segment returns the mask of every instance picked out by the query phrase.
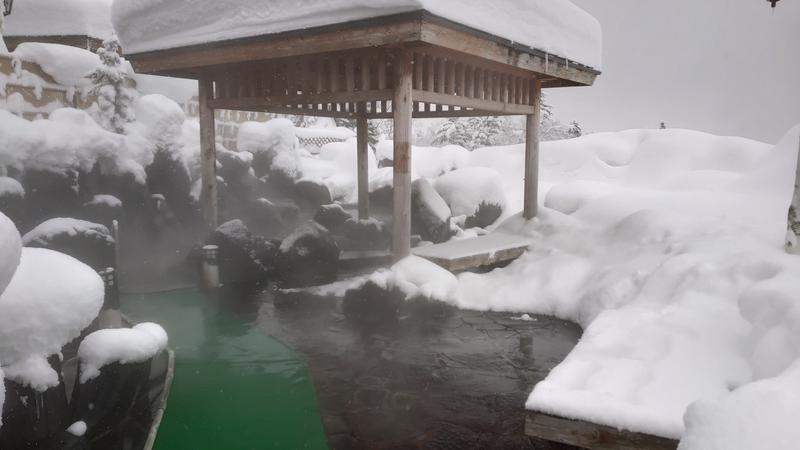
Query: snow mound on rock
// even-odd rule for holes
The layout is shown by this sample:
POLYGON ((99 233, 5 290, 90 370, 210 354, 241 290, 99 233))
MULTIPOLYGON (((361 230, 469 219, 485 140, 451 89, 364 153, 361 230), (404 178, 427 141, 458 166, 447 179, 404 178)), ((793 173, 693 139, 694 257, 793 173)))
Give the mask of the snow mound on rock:
POLYGON ((23 187, 19 181, 9 177, 0 177, 0 197, 10 196, 19 197, 24 197, 25 191, 23 187))
POLYGON ((22 248, 22 243, 20 235, 13 222, 0 211, 0 255, 3 255, 0 259, 0 294, 1 296, 10 282, 19 264, 22 248))
POLYGON ((104 240, 109 239, 110 233, 107 227, 103 225, 83 220, 71 218, 52 218, 40 224, 23 236, 22 240, 25 246, 45 246, 57 236, 62 235, 73 236, 82 235, 90 238, 93 237, 99 240, 104 240))
POLYGON ((46 357, 39 355, 33 355, 3 367, 6 378, 15 382, 23 386, 27 386, 39 392, 43 392, 50 388, 58 386, 59 382, 59 375, 50 365, 46 357))
POLYGON ((492 169, 481 167, 469 167, 445 173, 434 181, 434 187, 449 205, 454 216, 471 216, 478 212, 481 204, 496 205, 504 208, 506 204, 506 198, 503 189, 503 183, 500 173, 492 169))
POLYGON ((151 358, 167 348, 168 337, 166 332, 160 325, 153 323, 142 323, 130 328, 106 329, 95 331, 84 338, 79 347, 78 354, 81 364, 81 371, 80 382, 84 383, 100 375, 100 369, 109 364, 118 362, 124 364, 142 362, 151 358))
POLYGON ((9 285, 0 297, 0 364, 6 365, 34 355, 47 356, 59 352, 64 345, 74 338, 96 317, 103 303, 104 295, 104 286, 101 278, 92 268, 67 255, 46 249, 34 248, 23 248, 19 265, 9 285))
POLYGON ((397 288, 405 294, 407 299, 419 296, 434 300, 452 303, 458 303, 458 283, 456 278, 453 274, 439 266, 425 259, 412 255, 395 263, 390 269, 378 271, 369 276, 368 280, 385 289, 397 288))

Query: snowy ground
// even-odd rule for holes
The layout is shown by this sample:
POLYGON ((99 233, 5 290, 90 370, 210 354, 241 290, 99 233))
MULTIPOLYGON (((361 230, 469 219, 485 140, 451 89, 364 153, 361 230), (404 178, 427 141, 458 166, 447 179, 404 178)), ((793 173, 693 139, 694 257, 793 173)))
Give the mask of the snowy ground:
MULTIPOLYGON (((777 395, 796 387, 800 337, 800 305, 795 298, 800 286, 800 260, 783 252, 787 208, 791 200, 800 132, 798 126, 776 147, 738 138, 718 137, 686 130, 641 130, 597 134, 573 140, 543 144, 541 171, 544 207, 536 220, 526 223, 516 216, 501 225, 502 230, 531 236, 533 249, 509 266, 486 274, 463 274, 458 277, 458 290, 448 300, 463 308, 550 314, 580 323, 586 333, 568 358, 531 392, 527 408, 682 440, 681 449, 736 448, 793 448, 798 439, 785 416, 800 407, 799 397, 777 395), (772 411, 766 418, 758 411, 772 411)), ((476 150, 468 164, 492 166, 504 176, 509 204, 520 207, 523 146, 476 150)))

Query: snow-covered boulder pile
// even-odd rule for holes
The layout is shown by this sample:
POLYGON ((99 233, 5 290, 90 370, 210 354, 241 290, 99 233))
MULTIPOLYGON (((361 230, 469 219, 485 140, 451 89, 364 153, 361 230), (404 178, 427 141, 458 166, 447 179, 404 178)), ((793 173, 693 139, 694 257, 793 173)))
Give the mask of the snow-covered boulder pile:
POLYGON ((498 172, 492 169, 481 167, 470 167, 449 172, 435 179, 434 187, 451 209, 453 217, 463 216, 463 223, 467 228, 478 227, 486 227, 494 223, 502 214, 506 205, 506 199, 501 176, 498 172))
POLYGON ((23 242, 26 247, 46 248, 67 254, 98 270, 108 267, 114 266, 115 241, 108 228, 104 225, 72 218, 54 218, 40 224, 23 236, 23 242))
POLYGON ((217 228, 206 243, 219 246, 218 261, 221 279, 225 282, 259 281, 264 279, 273 269, 275 262, 275 255, 277 251, 277 243, 265 239, 259 236, 254 236, 240 219, 235 219, 222 224, 217 228))
POLYGON ((290 286, 307 286, 327 283, 336 280, 340 250, 328 230, 321 225, 313 221, 309 221, 299 227, 282 241, 277 257, 277 268, 282 279, 290 286))
POLYGON ((297 150, 298 144, 293 123, 287 119, 274 119, 266 122, 245 122, 239 127, 237 137, 238 151, 251 153, 253 157, 252 165, 257 176, 261 176, 271 174, 285 177, 291 180, 300 177, 299 158, 297 150))
POLYGON ((422 178, 416 180, 412 183, 411 206, 411 221, 412 233, 420 235, 423 240, 438 243, 448 240, 451 236, 450 224, 451 210, 445 201, 436 191, 428 180, 422 178))
POLYGON ((134 53, 269 34, 390 15, 405 12, 425 10, 455 22, 531 47, 567 58, 595 68, 601 69, 602 32, 597 20, 568 0, 544 0, 526 1, 502 0, 489 3, 476 0, 385 0, 366 2, 362 0, 337 0, 324 2, 279 0, 268 2, 254 2, 246 0, 231 0, 224 3, 208 0, 199 2, 186 0, 176 5, 172 0, 116 0, 112 8, 112 21, 127 53, 134 53))
POLYGON ((79 346, 78 355, 80 362, 80 382, 84 383, 99 376, 102 368, 112 363, 129 364, 147 361, 166 349, 168 340, 167 332, 160 326, 154 323, 140 323, 131 328, 106 329, 95 331, 84 338, 79 346))

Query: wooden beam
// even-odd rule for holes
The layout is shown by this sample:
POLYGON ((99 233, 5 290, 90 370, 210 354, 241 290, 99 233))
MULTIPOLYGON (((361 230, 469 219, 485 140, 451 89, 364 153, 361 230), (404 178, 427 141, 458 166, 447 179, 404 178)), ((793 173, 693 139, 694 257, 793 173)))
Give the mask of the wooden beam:
POLYGON ((524 209, 523 214, 524 218, 529 220, 535 217, 538 212, 538 175, 539 153, 539 143, 540 137, 539 132, 540 114, 541 88, 541 83, 537 80, 532 83, 531 88, 530 99, 535 112, 526 116, 525 170, 524 185, 524 209))
POLYGON ((544 440, 592 450, 675 450, 678 445, 677 441, 657 436, 627 431, 583 421, 572 420, 533 411, 527 411, 526 416, 525 431, 526 435, 544 440))
POLYGON ((211 104, 215 109, 244 109, 254 107, 262 107, 265 105, 299 105, 356 102, 363 102, 377 100, 391 99, 393 94, 391 89, 378 90, 326 93, 313 93, 301 95, 284 95, 257 97, 225 98, 218 98, 213 100, 211 104))
POLYGON ((358 211, 359 219, 364 220, 369 219, 369 167, 368 163, 369 159, 368 126, 368 120, 366 116, 365 106, 362 102, 359 106, 360 113, 357 119, 357 175, 358 197, 358 211))
POLYGON ((214 109, 209 105, 214 94, 214 83, 208 78, 201 78, 198 83, 199 115, 201 150, 201 188, 200 197, 203 219, 209 230, 215 230, 218 224, 218 213, 216 167, 216 146, 214 109))
POLYGON ((415 100, 425 102, 443 105, 456 106, 464 108, 470 108, 499 113, 510 114, 525 115, 534 113, 534 107, 531 105, 521 105, 483 99, 458 96, 433 92, 415 90, 413 93, 415 100))
POLYGON ((411 54, 401 49, 396 55, 394 62, 395 75, 394 80, 394 96, 393 105, 394 127, 393 195, 393 226, 392 247, 394 262, 404 258, 410 254, 411 206, 411 178, 410 174, 412 130, 413 92, 412 86, 413 72, 411 54))

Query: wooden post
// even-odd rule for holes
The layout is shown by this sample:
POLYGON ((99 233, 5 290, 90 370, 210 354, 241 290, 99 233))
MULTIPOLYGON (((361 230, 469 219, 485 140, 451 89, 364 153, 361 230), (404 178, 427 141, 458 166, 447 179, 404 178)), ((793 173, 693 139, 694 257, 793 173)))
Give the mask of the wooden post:
POLYGON ((218 224, 216 165, 216 146, 214 109, 209 105, 213 97, 213 81, 205 76, 199 80, 199 115, 201 150, 201 186, 200 199, 203 218, 209 230, 215 230, 218 224))
POLYGON ((364 220, 369 219, 369 187, 368 178, 369 174, 368 169, 368 154, 369 150, 368 137, 368 121, 366 115, 366 104, 359 104, 359 112, 357 120, 357 174, 358 196, 358 211, 359 219, 364 220))
POLYGON ((525 170, 524 187, 524 208, 523 217, 526 219, 532 219, 537 215, 538 205, 538 175, 539 153, 539 131, 540 113, 541 83, 538 79, 532 82, 530 97, 530 104, 534 106, 535 112, 526 116, 525 170))
POLYGON ((397 54, 394 62, 395 72, 393 107, 394 129, 393 191, 393 228, 392 245, 394 262, 402 259, 410 254, 410 239, 411 219, 410 215, 411 201, 411 178, 410 173, 412 126, 412 70, 411 54, 401 49, 397 54))

